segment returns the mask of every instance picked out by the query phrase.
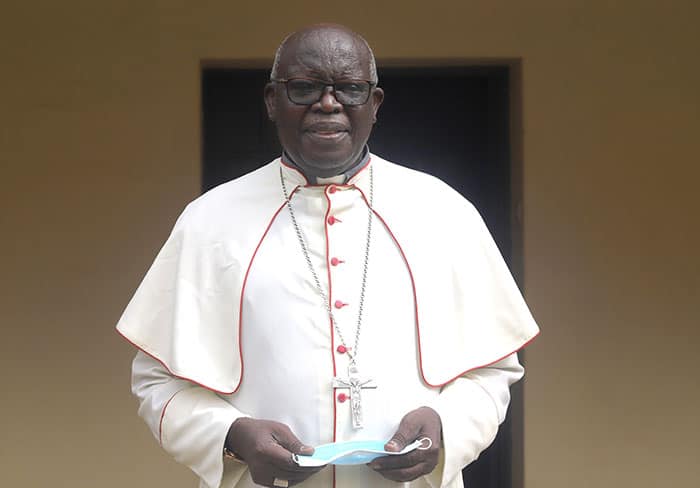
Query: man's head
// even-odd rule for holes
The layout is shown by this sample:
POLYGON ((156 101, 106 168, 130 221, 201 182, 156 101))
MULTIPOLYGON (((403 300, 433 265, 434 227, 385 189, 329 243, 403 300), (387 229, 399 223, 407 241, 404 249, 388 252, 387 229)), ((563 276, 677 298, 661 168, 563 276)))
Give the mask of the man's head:
POLYGON ((383 97, 383 91, 376 87, 377 79, 374 57, 367 43, 357 34, 342 26, 323 24, 309 27, 288 36, 279 47, 271 74, 271 82, 265 87, 265 100, 269 117, 275 122, 281 145, 294 161, 310 176, 328 177, 343 173, 357 162, 368 139, 383 97), (329 85, 350 80, 362 81, 361 83, 337 85, 335 90, 329 85), (288 82, 299 78, 327 83, 323 86, 313 82, 288 82), (363 93, 368 88, 366 103, 363 93))

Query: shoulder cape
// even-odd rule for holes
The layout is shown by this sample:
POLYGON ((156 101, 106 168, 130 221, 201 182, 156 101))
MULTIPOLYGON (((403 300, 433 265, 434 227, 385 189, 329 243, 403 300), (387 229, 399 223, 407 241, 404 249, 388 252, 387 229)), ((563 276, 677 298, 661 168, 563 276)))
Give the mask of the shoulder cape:
MULTIPOLYGON (((407 264, 413 284, 420 367, 426 385, 440 386, 471 370, 489 365, 520 349, 538 334, 538 328, 482 219, 474 207, 457 192, 436 178, 394 164, 372 155, 376 191, 373 209, 376 215, 394 238, 407 264)), ((280 160, 278 159, 251 173, 214 188, 188 205, 127 307, 117 325, 118 332, 134 345, 158 360, 175 376, 189 380, 214 391, 227 394, 235 392, 241 382, 243 368, 239 344, 241 294, 251 260, 268 227, 285 205, 279 182, 280 160)))

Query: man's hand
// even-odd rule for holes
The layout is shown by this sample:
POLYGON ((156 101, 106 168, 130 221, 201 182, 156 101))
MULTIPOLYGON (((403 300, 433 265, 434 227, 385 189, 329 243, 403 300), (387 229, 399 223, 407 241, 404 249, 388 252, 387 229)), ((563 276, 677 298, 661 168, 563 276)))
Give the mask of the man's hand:
POLYGON ((427 449, 417 449, 402 455, 380 457, 372 461, 369 466, 386 478, 398 482, 412 481, 423 475, 430 473, 437 466, 441 439, 441 420, 438 414, 431 407, 421 407, 410 412, 404 416, 394 436, 385 444, 385 451, 398 452, 416 440, 426 437, 432 441, 432 445, 427 449))
POLYGON ((248 418, 239 418, 231 426, 227 435, 226 447, 247 463, 252 479, 256 484, 271 487, 276 479, 283 481, 276 486, 283 486, 286 480, 289 487, 299 483, 319 471, 323 467, 300 467, 292 460, 292 454, 312 455, 314 451, 313 447, 304 445, 293 433, 287 425, 273 421, 248 418))

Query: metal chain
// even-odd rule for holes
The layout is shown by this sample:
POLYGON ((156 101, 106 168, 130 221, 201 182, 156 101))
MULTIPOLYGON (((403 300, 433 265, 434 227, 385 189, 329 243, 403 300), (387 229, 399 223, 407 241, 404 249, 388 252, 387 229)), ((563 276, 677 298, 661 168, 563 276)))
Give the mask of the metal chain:
POLYGON ((374 186, 373 181, 373 167, 370 166, 369 170, 370 184, 368 214, 367 236, 364 257, 363 270, 358 309, 358 314, 354 345, 352 351, 349 349, 332 311, 330 303, 330 299, 323 289, 320 281, 311 261, 309 251, 294 212, 285 182, 283 176, 282 169, 280 166, 280 180, 287 207, 301 248, 306 262, 312 276, 318 292, 322 299, 332 324, 336 332, 350 359, 350 364, 356 364, 362 320, 366 287, 372 227, 373 213, 372 211, 374 186))

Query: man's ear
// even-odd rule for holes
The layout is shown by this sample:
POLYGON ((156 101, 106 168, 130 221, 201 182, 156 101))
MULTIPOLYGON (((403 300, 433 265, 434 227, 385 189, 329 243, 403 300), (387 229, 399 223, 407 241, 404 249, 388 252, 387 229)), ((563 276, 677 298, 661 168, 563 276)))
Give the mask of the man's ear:
POLYGON ((371 100, 373 111, 373 122, 376 122, 377 118, 377 113, 383 101, 384 97, 384 93, 381 88, 377 87, 372 92, 371 100))
POLYGON ((275 87, 273 83, 267 83, 264 89, 264 99, 269 119, 274 122, 276 119, 276 92, 275 87))

